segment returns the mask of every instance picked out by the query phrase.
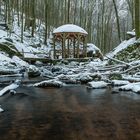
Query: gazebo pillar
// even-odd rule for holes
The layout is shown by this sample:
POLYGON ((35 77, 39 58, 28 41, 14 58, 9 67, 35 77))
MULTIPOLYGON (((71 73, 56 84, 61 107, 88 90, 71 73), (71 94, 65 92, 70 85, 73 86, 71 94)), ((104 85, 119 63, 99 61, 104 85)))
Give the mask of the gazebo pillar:
POLYGON ((63 34, 62 41, 62 58, 66 58, 66 48, 65 44, 66 40, 66 36, 64 32, 63 34))
POLYGON ((87 57, 87 38, 85 36, 85 45, 84 43, 85 47, 85 57, 87 57))
POLYGON ((80 41, 80 36, 78 32, 78 38, 77 51, 77 58, 79 58, 79 53, 80 41))
POLYGON ((53 56, 54 60, 56 57, 56 52, 55 41, 55 37, 54 35, 53 42, 53 47, 54 51, 53 56))
POLYGON ((68 43, 67 54, 67 58, 69 58, 70 54, 70 41, 68 37, 68 43))
POLYGON ((64 58, 66 58, 66 43, 65 45, 66 41, 66 34, 64 32, 64 58))
POLYGON ((87 49, 86 42, 86 38, 83 38, 83 53, 84 57, 87 57, 87 49))
POLYGON ((75 42, 76 44, 75 39, 74 37, 73 46, 73 58, 75 58, 75 42))
POLYGON ((62 38, 62 58, 64 58, 64 38, 62 38))

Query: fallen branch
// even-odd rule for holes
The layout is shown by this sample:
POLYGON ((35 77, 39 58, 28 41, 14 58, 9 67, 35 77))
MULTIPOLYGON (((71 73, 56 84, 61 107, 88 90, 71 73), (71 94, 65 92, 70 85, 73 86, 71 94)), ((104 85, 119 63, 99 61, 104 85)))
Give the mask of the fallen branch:
POLYGON ((109 58, 111 57, 106 56, 107 58, 113 61, 115 61, 119 63, 124 64, 128 66, 133 66, 130 64, 125 62, 114 58, 109 58))
POLYGON ((126 76, 122 76, 122 79, 127 80, 131 82, 140 82, 140 78, 135 77, 127 75, 126 76))
POLYGON ((19 86, 19 80, 16 80, 15 82, 8 86, 7 86, 0 91, 0 96, 2 96, 6 93, 12 90, 14 90, 18 88, 19 86))
POLYGON ((135 69, 140 68, 140 64, 135 66, 134 66, 120 73, 123 74, 129 72, 135 69))
POLYGON ((98 71, 106 71, 115 70, 121 68, 125 68, 127 66, 125 65, 115 65, 117 66, 107 67, 103 67, 102 69, 98 69, 98 71))

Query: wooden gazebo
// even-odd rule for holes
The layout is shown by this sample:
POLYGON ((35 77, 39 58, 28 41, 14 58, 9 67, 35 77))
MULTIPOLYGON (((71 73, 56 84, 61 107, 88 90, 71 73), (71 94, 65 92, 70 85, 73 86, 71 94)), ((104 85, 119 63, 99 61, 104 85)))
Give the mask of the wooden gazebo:
POLYGON ((82 58, 86 57, 87 53, 86 42, 86 37, 88 34, 84 29, 76 25, 71 24, 67 24, 59 27, 53 31, 53 46, 54 54, 53 52, 54 59, 59 58, 59 55, 62 58, 77 58, 82 57, 82 58), (60 44, 59 47, 59 49, 57 49, 56 42, 60 44))

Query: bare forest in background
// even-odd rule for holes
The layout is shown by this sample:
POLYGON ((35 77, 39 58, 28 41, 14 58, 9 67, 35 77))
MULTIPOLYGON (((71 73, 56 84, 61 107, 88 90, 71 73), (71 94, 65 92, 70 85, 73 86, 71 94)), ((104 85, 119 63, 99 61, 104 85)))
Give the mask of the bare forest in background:
MULTIPOLYGON (((57 27, 61 25, 70 23, 78 25, 85 29, 88 33, 87 42, 93 43, 101 49, 103 53, 105 53, 111 50, 119 44, 122 40, 126 39, 126 32, 134 29, 135 27, 140 28, 139 21, 135 21, 135 16, 139 17, 139 6, 139 0, 134 0, 136 1, 130 0, 0 0, 0 14, 3 18, 3 20, 7 23, 9 28, 12 28, 13 24, 14 16, 17 15, 18 22, 17 22, 20 27, 21 25, 21 37, 24 30, 31 29, 31 34, 33 37, 36 31, 40 32, 39 28, 44 23, 44 32, 42 33, 44 36, 44 43, 46 44, 48 38, 50 38, 52 31, 57 27), (135 4, 135 2, 138 3, 138 5, 135 4)), ((23 41, 22 37, 20 41, 23 41)))

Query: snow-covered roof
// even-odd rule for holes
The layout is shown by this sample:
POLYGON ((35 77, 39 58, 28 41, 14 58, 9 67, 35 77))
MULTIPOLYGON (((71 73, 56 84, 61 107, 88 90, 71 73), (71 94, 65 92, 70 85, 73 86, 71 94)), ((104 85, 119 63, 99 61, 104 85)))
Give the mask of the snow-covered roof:
POLYGON ((88 34, 84 29, 76 25, 72 24, 65 24, 67 25, 63 25, 57 28, 53 31, 54 35, 56 33, 72 33, 70 32, 74 33, 72 32, 77 33, 88 34))

